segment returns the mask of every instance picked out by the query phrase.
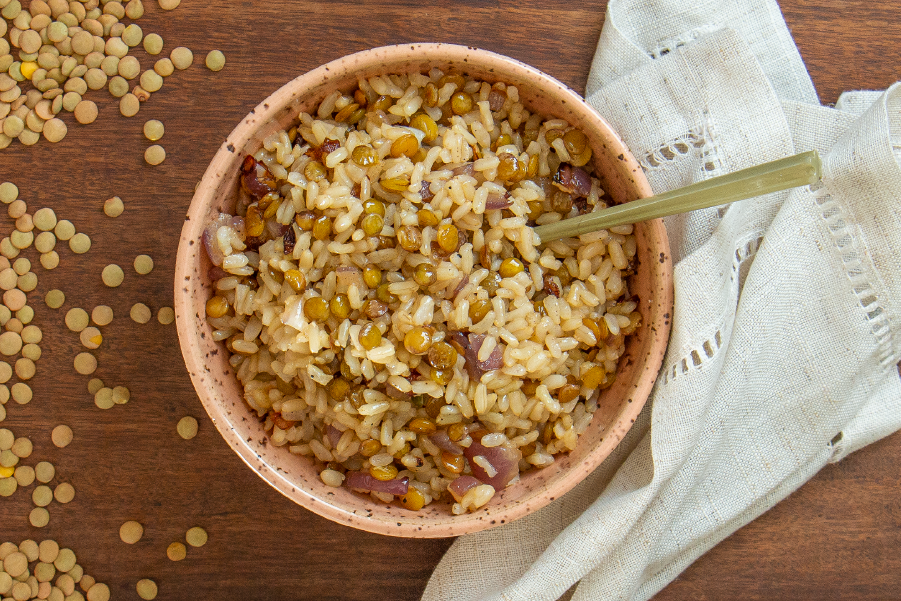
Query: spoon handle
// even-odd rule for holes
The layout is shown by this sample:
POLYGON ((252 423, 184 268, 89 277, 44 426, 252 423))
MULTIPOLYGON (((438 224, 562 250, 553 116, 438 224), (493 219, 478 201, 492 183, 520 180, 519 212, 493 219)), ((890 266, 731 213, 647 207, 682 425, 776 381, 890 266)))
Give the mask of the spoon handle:
POLYGON ((595 212, 536 227, 534 231, 543 243, 608 228, 720 205, 787 189, 817 183, 821 174, 821 162, 816 150, 798 154, 706 180, 665 193, 626 203, 595 212))

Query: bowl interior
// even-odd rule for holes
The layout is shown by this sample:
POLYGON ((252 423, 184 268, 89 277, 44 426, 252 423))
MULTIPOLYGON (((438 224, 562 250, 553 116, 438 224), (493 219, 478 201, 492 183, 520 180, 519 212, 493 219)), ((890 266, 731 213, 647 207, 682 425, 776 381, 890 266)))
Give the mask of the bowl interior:
POLYGON ((650 195, 650 188, 640 169, 620 138, 577 94, 559 82, 520 62, 482 50, 444 44, 415 44, 372 49, 331 62, 286 84, 249 113, 228 137, 212 161, 195 194, 183 227, 176 265, 175 298, 180 343, 192 381, 210 417, 228 443, 250 467, 274 487, 299 504, 327 518, 368 531, 407 537, 445 537, 485 529, 526 515, 569 490, 605 459, 631 426, 646 401, 659 369, 668 337, 672 298, 671 267, 665 230, 659 220, 636 225, 639 269, 630 280, 630 289, 639 299, 643 325, 628 341, 615 384, 601 395, 600 405, 591 424, 572 453, 558 457, 553 467, 524 474, 519 482, 499 492, 487 506, 474 513, 453 517, 447 504, 434 503, 415 513, 394 505, 386 505, 343 488, 331 488, 322 483, 309 460, 270 445, 264 429, 243 401, 243 390, 228 362, 225 347, 212 341, 211 329, 204 319, 204 303, 211 295, 210 264, 200 239, 204 226, 219 213, 234 211, 241 160, 261 147, 265 137, 290 125, 301 111, 309 111, 334 89, 350 92, 362 76, 439 69, 461 73, 491 82, 501 81, 518 86, 522 101, 531 111, 565 119, 586 133, 594 152, 593 162, 609 196, 618 203, 650 195))

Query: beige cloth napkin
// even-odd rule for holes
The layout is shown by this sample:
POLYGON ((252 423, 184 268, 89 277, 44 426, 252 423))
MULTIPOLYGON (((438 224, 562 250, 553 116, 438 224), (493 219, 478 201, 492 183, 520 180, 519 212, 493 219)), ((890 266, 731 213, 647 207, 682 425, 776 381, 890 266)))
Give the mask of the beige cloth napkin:
POLYGON ((423 600, 556 600, 576 583, 573 600, 649 599, 705 551, 794 491, 826 464, 901 428, 901 387, 896 366, 901 349, 901 83, 884 92, 845 93, 834 109, 821 106, 775 2, 764 0, 611 0, 587 87, 587 100, 620 132, 657 192, 806 150, 817 149, 824 158, 823 184, 666 219, 675 265, 675 313, 669 349, 650 402, 615 454, 574 490, 538 512, 506 526, 458 539, 437 567, 424 593, 423 600))

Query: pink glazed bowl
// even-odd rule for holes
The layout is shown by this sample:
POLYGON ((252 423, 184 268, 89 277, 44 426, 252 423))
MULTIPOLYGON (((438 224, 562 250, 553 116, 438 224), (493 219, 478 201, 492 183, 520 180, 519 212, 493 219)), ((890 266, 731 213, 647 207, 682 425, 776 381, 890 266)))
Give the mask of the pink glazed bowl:
POLYGON ((204 228, 220 212, 233 212, 242 160, 260 148, 265 137, 290 125, 301 111, 310 111, 333 90, 352 91, 360 78, 383 74, 439 69, 469 75, 490 82, 500 81, 517 86, 523 103, 534 112, 565 119, 585 133, 593 150, 593 163, 609 197, 618 203, 651 195, 650 187, 639 166, 617 134, 579 95, 553 78, 521 62, 488 51, 455 45, 422 43, 375 48, 332 61, 289 82, 252 110, 230 134, 209 165, 193 198, 181 234, 175 273, 175 309, 180 345, 192 382, 209 416, 227 443, 253 471, 292 501, 330 520, 363 530, 399 537, 449 537, 491 528, 525 516, 565 494, 603 462, 630 429, 646 401, 657 376, 668 341, 673 298, 671 261, 666 233, 660 220, 637 224, 638 267, 630 282, 630 290, 640 299, 641 327, 629 338, 614 386, 604 391, 590 427, 581 435, 576 449, 568 455, 560 455, 551 467, 524 473, 519 481, 498 492, 485 507, 467 514, 453 516, 448 503, 436 502, 415 513, 395 504, 385 505, 348 489, 325 486, 311 461, 269 444, 263 425, 245 405, 242 388, 227 359, 229 354, 222 343, 212 342, 211 328, 205 321, 205 301, 211 297, 210 264, 200 239, 204 228))

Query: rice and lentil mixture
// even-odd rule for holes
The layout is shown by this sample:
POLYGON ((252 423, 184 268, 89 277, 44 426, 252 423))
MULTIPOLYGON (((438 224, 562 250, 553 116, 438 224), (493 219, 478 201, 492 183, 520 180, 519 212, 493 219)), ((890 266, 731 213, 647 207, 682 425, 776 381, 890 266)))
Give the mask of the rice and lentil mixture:
POLYGON ((326 485, 347 487, 416 511, 436 500, 451 502, 454 515, 476 510, 527 470, 552 466, 557 455, 571 451, 593 417, 599 392, 612 384, 625 339, 641 322, 625 278, 633 272, 636 244, 631 225, 540 245, 531 227, 605 207, 603 192, 592 171, 587 137, 564 121, 530 113, 519 100, 517 88, 435 71, 361 79, 353 94, 332 93, 313 114, 301 113, 295 126, 266 138, 262 149, 243 161, 236 215, 221 214, 204 232, 216 291, 205 307, 216 341, 225 341, 249 406, 263 420, 272 443, 314 460, 326 485))

